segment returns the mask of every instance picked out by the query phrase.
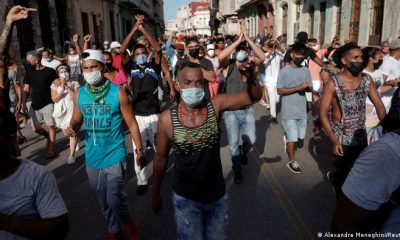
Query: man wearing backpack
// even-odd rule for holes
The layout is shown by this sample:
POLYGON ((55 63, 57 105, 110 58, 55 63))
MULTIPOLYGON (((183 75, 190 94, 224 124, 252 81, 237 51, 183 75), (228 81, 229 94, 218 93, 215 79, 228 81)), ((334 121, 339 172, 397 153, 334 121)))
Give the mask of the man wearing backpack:
MULTIPOLYGON (((397 89, 393 96, 389 112, 381 123, 383 128, 386 133, 382 138, 368 146, 360 155, 355 162, 343 186, 338 201, 332 224, 332 229, 334 233, 366 233, 377 230, 384 234, 387 233, 400 233, 400 209, 399 205, 400 181, 400 106, 400 89, 397 89)), ((393 239, 389 235, 387 239, 393 239)))
MULTIPOLYGON (((255 141, 255 121, 254 110, 252 106, 248 106, 234 111, 226 111, 224 114, 224 119, 228 137, 229 149, 232 160, 234 175, 234 184, 242 184, 242 170, 241 163, 245 164, 247 163, 247 159, 246 155, 250 150, 255 141), (243 144, 239 145, 241 136, 243 144)), ((230 62, 224 70, 225 78, 225 93, 230 94, 234 94, 246 90, 247 86, 245 80, 245 72, 251 65, 247 62, 248 58, 246 46, 240 43, 245 39, 261 62, 265 60, 265 54, 248 36, 245 29, 242 29, 243 36, 241 36, 232 44, 221 52, 218 57, 219 61, 223 62, 230 54, 236 50, 236 59, 230 59, 230 62)))

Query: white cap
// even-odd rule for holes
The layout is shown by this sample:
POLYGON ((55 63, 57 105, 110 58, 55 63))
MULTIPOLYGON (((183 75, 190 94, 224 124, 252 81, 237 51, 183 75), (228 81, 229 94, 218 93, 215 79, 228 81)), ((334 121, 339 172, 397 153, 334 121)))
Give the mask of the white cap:
POLYGON ((109 40, 108 42, 107 40, 103 42, 103 45, 108 45, 109 44, 109 40))
POLYGON ((82 61, 91 60, 95 60, 102 63, 106 62, 104 60, 104 58, 102 52, 97 50, 87 49, 81 55, 82 61))
POLYGON ((209 49, 215 50, 215 48, 214 44, 208 44, 207 46, 207 50, 211 50, 209 49))
POLYGON ((119 42, 115 41, 113 41, 110 45, 110 49, 115 48, 120 48, 121 46, 121 44, 119 42))

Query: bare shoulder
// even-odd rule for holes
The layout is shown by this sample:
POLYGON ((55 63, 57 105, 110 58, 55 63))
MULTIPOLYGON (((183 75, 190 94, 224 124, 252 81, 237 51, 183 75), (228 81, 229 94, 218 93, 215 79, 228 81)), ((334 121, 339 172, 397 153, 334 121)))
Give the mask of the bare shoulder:
POLYGON ((160 133, 162 132, 168 136, 168 138, 172 139, 172 131, 173 127, 172 124, 171 113, 170 109, 167 109, 160 114, 158 122, 158 130, 160 133))

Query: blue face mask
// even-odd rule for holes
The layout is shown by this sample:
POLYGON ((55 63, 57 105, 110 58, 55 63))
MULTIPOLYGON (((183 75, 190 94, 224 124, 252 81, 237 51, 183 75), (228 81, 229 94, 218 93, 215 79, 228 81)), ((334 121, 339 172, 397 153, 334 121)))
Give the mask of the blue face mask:
POLYGON ((185 88, 187 89, 182 89, 182 98, 184 102, 188 105, 192 107, 195 107, 199 105, 203 99, 205 94, 203 88, 185 88))
POLYGON ((140 65, 144 65, 147 61, 147 55, 143 54, 140 54, 136 56, 135 59, 136 63, 140 65))
POLYGON ((246 53, 243 51, 239 51, 236 55, 236 60, 241 62, 245 60, 247 57, 246 53))

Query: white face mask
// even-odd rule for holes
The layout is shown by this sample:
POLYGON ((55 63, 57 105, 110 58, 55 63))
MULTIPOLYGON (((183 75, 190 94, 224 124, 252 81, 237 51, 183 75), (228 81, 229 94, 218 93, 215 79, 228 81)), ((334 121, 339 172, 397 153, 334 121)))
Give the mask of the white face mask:
POLYGON ((215 53, 215 50, 211 50, 213 49, 209 50, 208 49, 208 53, 207 51, 209 57, 214 57, 215 53))
POLYGON ((321 48, 320 47, 318 43, 317 45, 313 46, 312 47, 313 50, 317 51, 321 48))
POLYGON ((64 79, 66 81, 67 81, 71 78, 70 77, 68 72, 62 72, 64 73, 59 73, 59 78, 64 79))
POLYGON ((87 72, 83 72, 83 76, 85 80, 88 84, 94 85, 100 82, 102 78, 101 70, 96 70, 98 71, 87 72))

